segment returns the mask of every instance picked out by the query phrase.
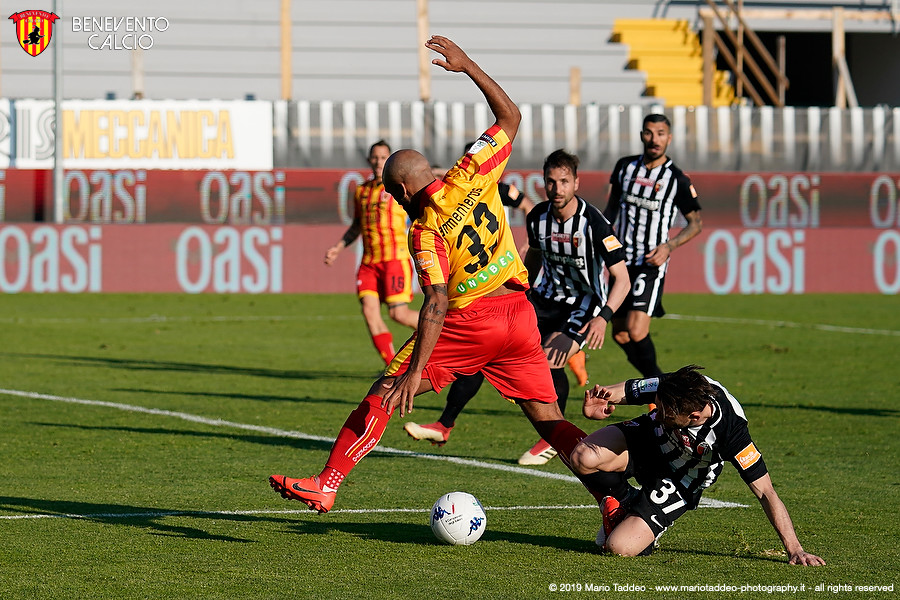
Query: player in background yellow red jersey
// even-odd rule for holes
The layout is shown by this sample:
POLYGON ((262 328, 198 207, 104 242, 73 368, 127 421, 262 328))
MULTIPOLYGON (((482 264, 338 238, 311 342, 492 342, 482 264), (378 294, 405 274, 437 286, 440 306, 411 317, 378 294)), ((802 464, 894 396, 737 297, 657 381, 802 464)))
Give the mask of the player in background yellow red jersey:
POLYGON ((332 508, 337 490, 346 476, 377 444, 397 406, 402 416, 412 411, 415 395, 428 391, 438 391, 459 375, 472 375, 480 370, 505 398, 518 404, 539 434, 556 448, 566 465, 571 452, 586 433, 563 418, 541 343, 535 311, 524 293, 528 286, 528 273, 518 253, 496 187, 508 160, 521 117, 518 109, 502 88, 453 42, 443 36, 431 36, 425 46, 443 56, 432 62, 448 71, 465 73, 484 95, 496 120, 441 181, 434 178, 428 159, 415 150, 400 150, 391 155, 384 168, 384 187, 414 219, 408 237, 424 297, 417 328, 342 427, 321 473, 301 480, 273 474, 269 479, 270 485, 285 498, 301 501, 321 513, 332 508))
POLYGON ((367 160, 372 170, 372 176, 356 189, 354 197, 354 215, 352 223, 340 240, 326 252, 324 264, 331 265, 343 249, 362 235, 363 253, 357 276, 357 292, 362 312, 375 348, 387 365, 394 356, 392 335, 382 317, 381 302, 387 304, 390 319, 414 329, 418 320, 418 312, 409 308, 412 297, 412 273, 406 237, 407 229, 407 214, 384 189, 382 178, 383 167, 390 154, 390 146, 380 139, 370 147, 367 160))

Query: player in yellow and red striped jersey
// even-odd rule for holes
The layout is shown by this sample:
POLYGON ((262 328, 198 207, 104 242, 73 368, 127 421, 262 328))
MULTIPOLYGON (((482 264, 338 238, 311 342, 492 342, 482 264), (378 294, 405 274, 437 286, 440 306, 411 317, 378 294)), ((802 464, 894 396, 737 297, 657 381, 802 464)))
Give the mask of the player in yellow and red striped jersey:
POLYGON ((376 446, 397 406, 402 416, 412 410, 415 395, 432 390, 438 391, 458 375, 472 375, 480 370, 502 395, 518 404, 540 435, 556 448, 564 463, 585 433, 562 416, 540 339, 535 312, 524 292, 528 287, 528 274, 518 254, 497 191, 497 183, 508 160, 521 117, 517 107, 497 83, 448 38, 434 35, 425 46, 443 56, 432 62, 448 71, 465 73, 482 92, 497 120, 441 181, 435 180, 428 160, 416 150, 401 150, 391 155, 384 168, 385 188, 414 219, 409 238, 424 297, 417 329, 341 428, 323 469, 317 476, 301 479, 272 474, 269 484, 285 498, 299 500, 318 512, 327 512, 333 505, 337 489, 351 469, 376 446))
POLYGON ((367 160, 372 170, 372 176, 356 189, 354 197, 354 216, 351 224, 340 241, 328 250, 325 257, 325 265, 331 265, 343 249, 362 235, 363 253, 357 276, 357 292, 362 312, 375 348, 387 365, 394 355, 392 335, 382 317, 381 302, 387 304, 390 318, 401 324, 415 329, 419 314, 408 306, 412 299, 412 271, 407 243, 407 214, 384 189, 382 178, 383 166, 390 154, 390 148, 385 141, 381 140, 371 145, 367 160))
POLYGON ((436 180, 415 195, 408 210, 414 221, 409 232, 409 246, 415 260, 422 285, 447 284, 449 309, 463 308, 505 284, 513 289, 527 290, 527 272, 519 257, 518 250, 510 232, 497 184, 507 162, 511 147, 509 136, 497 125, 493 125, 479 138, 442 180, 436 180))

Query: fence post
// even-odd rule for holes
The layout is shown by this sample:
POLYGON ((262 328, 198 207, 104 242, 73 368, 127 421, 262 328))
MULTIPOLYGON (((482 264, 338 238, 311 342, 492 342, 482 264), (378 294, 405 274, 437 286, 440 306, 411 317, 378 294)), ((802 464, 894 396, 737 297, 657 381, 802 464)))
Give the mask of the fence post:
POLYGON ((702 53, 703 59, 703 104, 707 106, 713 106, 713 92, 715 69, 714 44, 714 37, 716 33, 714 29, 713 20, 711 15, 703 14, 703 21, 702 53))
POLYGON ((281 96, 282 100, 290 100, 292 96, 292 59, 291 0, 281 0, 281 12, 280 16, 281 32, 281 96))
POLYGON ((844 32, 843 7, 836 7, 832 9, 832 19, 833 23, 832 34, 832 59, 833 77, 835 89, 835 107, 842 109, 846 108, 847 103, 846 94, 846 83, 843 79, 843 74, 839 67, 839 60, 844 54, 844 32))
POLYGON ((578 67, 571 67, 570 71, 569 100, 570 105, 578 106, 581 105, 581 83, 582 79, 581 74, 581 69, 578 67))
POLYGON ((419 92, 420 100, 427 103, 431 100, 431 73, 429 55, 429 51, 424 45, 428 38, 429 21, 428 8, 428 0, 417 0, 417 29, 419 68, 419 92))

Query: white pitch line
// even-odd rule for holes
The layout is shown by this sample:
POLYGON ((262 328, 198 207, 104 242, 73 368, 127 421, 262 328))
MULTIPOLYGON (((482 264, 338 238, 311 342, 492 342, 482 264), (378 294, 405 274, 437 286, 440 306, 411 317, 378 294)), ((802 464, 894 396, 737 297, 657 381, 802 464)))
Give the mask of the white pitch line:
MULTIPOLYGON (((278 437, 307 440, 333 444, 336 438, 312 435, 300 432, 210 418, 183 412, 165 410, 118 403, 65 397, 18 390, 0 389, 0 394, 74 404, 111 408, 124 411, 165 416, 216 427, 225 427, 263 433, 278 437)), ((564 481, 579 482, 574 476, 500 464, 448 456, 428 454, 378 445, 372 450, 376 452, 447 462, 457 464, 564 481)))
MULTIPOLYGON (((316 441, 333 444, 334 438, 312 435, 299 432, 204 417, 188 413, 103 401, 89 400, 16 390, 0 389, 0 394, 18 397, 116 409, 124 411, 170 417, 215 427, 226 427, 263 433, 278 437, 316 441)), ((581 483, 575 476, 448 456, 428 454, 382 446, 376 446, 372 451, 424 459, 449 462, 455 464, 577 483, 581 483)), ((194 514, 243 514, 239 512, 223 512, 177 511, 169 513, 139 513, 94 515, 93 518, 136 517, 151 515, 164 516, 194 514)), ((702 498, 700 505, 711 508, 746 507, 746 505, 702 498)), ((89 518, 89 516, 69 515, 16 515, 14 516, 0 516, 0 519, 23 518, 89 518)), ((338 510, 330 512, 367 512, 412 511, 420 509, 360 509, 356 510, 338 510)), ((593 505, 582 505, 575 507, 566 506, 552 507, 512 507, 507 510, 519 508, 587 508, 593 505)), ((251 511, 246 514, 264 514, 259 511, 251 511)), ((290 513, 295 511, 276 511, 290 513)))
MULTIPOLYGON (((57 514, 45 513, 18 515, 0 515, 0 520, 72 519, 77 520, 104 519, 126 519, 139 518, 143 519, 185 516, 214 517, 269 515, 297 515, 318 516, 307 508, 298 510, 257 510, 211 511, 195 510, 116 513, 57 514)), ((595 510, 599 507, 595 504, 588 505, 562 505, 484 506, 486 511, 530 511, 553 510, 595 510)), ((430 513, 430 508, 373 508, 371 509, 336 509, 329 511, 329 514, 385 514, 408 513, 430 513)), ((747 505, 722 501, 701 499, 700 508, 747 508, 747 505)))
POLYGON ((355 320, 360 318, 356 315, 273 315, 269 316, 261 315, 213 316, 180 316, 151 315, 144 317, 36 317, 32 318, 12 317, 0 317, 0 324, 75 324, 88 323, 111 324, 128 324, 160 323, 173 322, 177 323, 190 322, 246 322, 283 321, 312 321, 355 320))
POLYGON ((894 330, 862 328, 839 326, 824 324, 809 324, 789 321, 723 317, 717 317, 693 315, 684 315, 667 313, 664 318, 668 319, 701 322, 766 326, 803 329, 811 329, 831 332, 848 333, 870 335, 900 336, 900 331, 894 330))
MULTIPOLYGON (((32 318, 10 317, 0 317, 0 324, 75 324, 80 323, 123 324, 212 322, 226 323, 233 322, 262 322, 356 320, 359 316, 351 315, 269 315, 201 316, 178 316, 151 315, 144 317, 99 317, 95 318, 81 317, 38 317, 32 318)), ((666 313, 666 319, 689 321, 809 329, 832 332, 871 335, 900 336, 900 331, 894 330, 849 327, 826 324, 810 324, 789 321, 678 314, 666 313)))
MULTIPOLYGON (((284 515, 306 515, 317 516, 308 509, 298 509, 296 510, 258 510, 212 511, 195 510, 116 513, 77 514, 65 513, 60 514, 46 513, 19 515, 6 515, 0 516, 0 520, 19 520, 59 518, 64 519, 151 518, 178 516, 223 516, 284 515)), ((381 514, 404 513, 430 513, 430 508, 375 508, 373 509, 338 509, 330 510, 328 514, 381 514)), ((524 510, 539 510, 596 509, 598 505, 549 505, 547 506, 521 506, 485 507, 486 510, 501 511, 524 510)))

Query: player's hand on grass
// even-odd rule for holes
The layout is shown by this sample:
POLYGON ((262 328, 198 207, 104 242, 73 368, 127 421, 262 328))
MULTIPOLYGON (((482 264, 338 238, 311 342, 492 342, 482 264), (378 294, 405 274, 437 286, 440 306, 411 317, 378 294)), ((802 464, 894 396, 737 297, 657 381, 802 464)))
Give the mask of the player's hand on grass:
POLYGON ((789 564, 793 565, 814 566, 823 566, 827 563, 820 557, 804 551, 802 551, 789 557, 789 564))
POLYGON ((462 49, 449 39, 443 36, 434 35, 425 44, 426 47, 444 56, 443 60, 438 58, 432 59, 432 64, 439 66, 448 71, 455 72, 464 72, 471 63, 471 60, 462 49))
POLYGON ((583 408, 583 413, 586 418, 597 420, 603 420, 610 416, 615 410, 615 405, 608 402, 613 393, 606 388, 596 384, 594 387, 586 390, 583 408))

